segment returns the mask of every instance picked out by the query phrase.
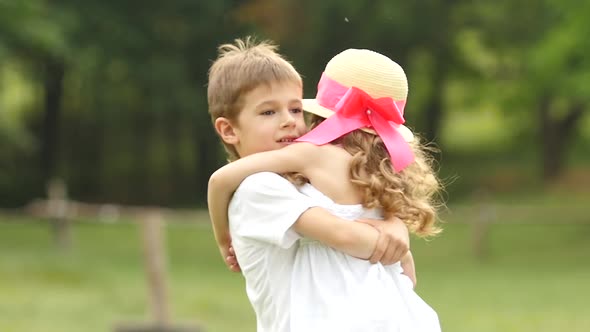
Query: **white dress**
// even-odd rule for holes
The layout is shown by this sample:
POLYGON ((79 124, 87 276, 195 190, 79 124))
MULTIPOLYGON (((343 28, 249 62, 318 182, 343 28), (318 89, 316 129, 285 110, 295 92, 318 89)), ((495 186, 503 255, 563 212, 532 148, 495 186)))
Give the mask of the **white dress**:
MULTIPOLYGON (((387 266, 376 264, 350 256, 310 239, 302 238, 296 255, 291 284, 291 332, 327 332, 331 331, 346 332, 440 332, 440 326, 437 313, 414 292, 411 280, 405 275, 399 263, 387 266)), ((310 185, 304 185, 299 191, 311 198, 322 207, 339 217, 351 220, 362 218, 382 219, 381 210, 366 210, 360 205, 343 205, 337 204, 310 185)))

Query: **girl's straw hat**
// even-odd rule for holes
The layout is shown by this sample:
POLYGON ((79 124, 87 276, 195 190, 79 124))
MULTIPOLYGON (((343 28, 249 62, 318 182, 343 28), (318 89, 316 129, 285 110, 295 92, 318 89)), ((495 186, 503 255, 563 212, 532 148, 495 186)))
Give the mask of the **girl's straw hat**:
MULTIPOLYGON (((401 66, 386 56, 370 50, 362 49, 348 49, 333 57, 328 63, 325 68, 324 75, 341 85, 348 88, 355 87, 362 90, 375 99, 380 98, 387 97, 391 98, 395 101, 406 101, 408 90, 408 85, 406 76, 401 66)), ((334 114, 334 111, 320 105, 316 99, 303 99, 303 106, 304 110, 322 117, 327 118, 334 114)), ((401 134, 405 141, 409 142, 413 140, 413 134, 405 125, 392 124, 392 126, 401 134)), ((371 129, 363 128, 362 130, 369 132, 374 133, 371 129)))

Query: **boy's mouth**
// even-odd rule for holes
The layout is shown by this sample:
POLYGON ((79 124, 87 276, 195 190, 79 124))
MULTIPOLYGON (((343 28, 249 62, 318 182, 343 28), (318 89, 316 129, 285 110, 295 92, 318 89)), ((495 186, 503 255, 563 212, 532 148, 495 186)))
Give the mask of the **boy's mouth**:
POLYGON ((287 138, 283 138, 277 141, 280 143, 291 143, 296 139, 298 138, 296 137, 285 137, 287 138))

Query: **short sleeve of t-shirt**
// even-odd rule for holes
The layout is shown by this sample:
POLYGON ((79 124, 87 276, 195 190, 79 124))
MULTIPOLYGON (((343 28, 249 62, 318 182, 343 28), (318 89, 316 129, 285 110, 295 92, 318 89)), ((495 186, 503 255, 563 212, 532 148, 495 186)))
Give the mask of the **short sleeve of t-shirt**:
POLYGON ((285 248, 292 246, 300 237, 291 227, 305 210, 318 205, 311 198, 300 193, 294 185, 276 173, 264 172, 251 175, 242 182, 234 194, 229 207, 229 217, 232 236, 238 236, 269 243, 285 248))

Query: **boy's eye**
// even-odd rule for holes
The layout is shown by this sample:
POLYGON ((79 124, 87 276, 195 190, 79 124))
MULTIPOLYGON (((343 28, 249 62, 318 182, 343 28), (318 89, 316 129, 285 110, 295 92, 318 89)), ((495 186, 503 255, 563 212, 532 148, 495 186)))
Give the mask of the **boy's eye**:
POLYGON ((295 108, 290 110, 292 111, 290 112, 295 113, 301 113, 303 110, 300 108, 295 108))
POLYGON ((275 113, 275 111, 273 110, 268 110, 264 111, 260 114, 263 115, 271 115, 275 113))

